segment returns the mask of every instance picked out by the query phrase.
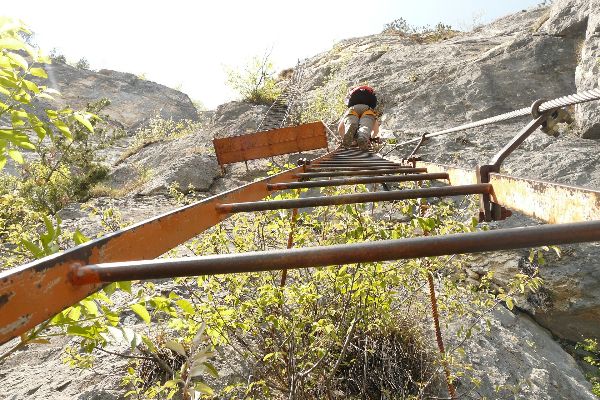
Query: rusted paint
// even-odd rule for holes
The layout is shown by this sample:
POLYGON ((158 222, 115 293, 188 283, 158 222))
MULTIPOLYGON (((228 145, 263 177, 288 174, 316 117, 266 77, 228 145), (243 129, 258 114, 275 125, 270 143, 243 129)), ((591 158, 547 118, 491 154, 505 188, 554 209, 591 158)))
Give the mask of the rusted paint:
POLYGON ((10 270, 0 272, 0 296, 9 295, 9 300, 0 311, 0 345, 28 330, 64 309, 98 290, 101 286, 92 284, 73 286, 69 276, 75 266, 96 263, 131 260, 139 260, 155 258, 227 218, 227 214, 217 213, 214 205, 226 202, 242 202, 259 200, 269 195, 266 185, 270 183, 289 182, 301 171, 303 167, 298 167, 175 210, 133 225, 125 229, 86 243, 67 251, 49 256, 10 270))
POLYGON ((347 176, 369 176, 373 175, 394 174, 406 174, 413 173, 428 172, 427 168, 405 168, 399 169, 397 168, 391 169, 385 168, 387 169, 369 170, 342 170, 319 172, 311 172, 299 173, 294 177, 299 178, 309 178, 324 177, 347 176))
POLYGON ((217 139, 213 139, 213 143, 218 161, 220 165, 262 158, 267 158, 273 156, 317 149, 326 148, 327 144, 326 130, 323 122, 314 122, 306 124, 237 136, 217 139))
POLYGON ((492 200, 508 208, 553 224, 559 223, 600 220, 600 191, 587 189, 582 187, 558 184, 537 180, 517 178, 502 174, 492 173, 489 179, 493 187, 492 200))
POLYGON ((336 179, 309 181, 280 183, 276 184, 268 184, 266 189, 273 190, 280 190, 304 188, 319 187, 326 187, 346 185, 366 184, 373 183, 400 182, 419 181, 439 179, 447 179, 449 174, 443 173, 438 173, 432 174, 424 173, 422 174, 391 175, 360 177, 355 177, 336 179))
MULTIPOLYGON (((600 191, 589 189, 582 187, 567 185, 532 179, 521 178, 499 173, 490 173, 489 178, 492 189, 491 197, 493 202, 507 208, 552 224, 585 221, 600 220, 600 191)), ((476 170, 431 163, 419 162, 418 166, 427 168, 429 172, 440 172, 444 171, 449 174, 451 185, 477 183, 476 170)))
POLYGON ((263 201, 235 203, 226 203, 217 205, 217 210, 222 213, 249 212, 271 210, 325 206, 385 201, 405 200, 409 199, 450 196, 490 193, 491 189, 491 185, 487 184, 475 184, 473 185, 434 187, 428 188, 373 192, 317 197, 310 197, 295 199, 263 201))
POLYGON ((320 247, 297 248, 277 250, 173 259, 116 263, 84 266, 77 271, 77 283, 107 282, 136 279, 158 279, 182 276, 192 276, 315 267, 366 262, 374 262, 413 258, 504 250, 540 246, 587 242, 600 240, 600 221, 535 226, 433 236, 377 241, 320 247))
POLYGON ((0 308, 2 308, 8 301, 12 294, 13 293, 6 293, 0 296, 0 308))

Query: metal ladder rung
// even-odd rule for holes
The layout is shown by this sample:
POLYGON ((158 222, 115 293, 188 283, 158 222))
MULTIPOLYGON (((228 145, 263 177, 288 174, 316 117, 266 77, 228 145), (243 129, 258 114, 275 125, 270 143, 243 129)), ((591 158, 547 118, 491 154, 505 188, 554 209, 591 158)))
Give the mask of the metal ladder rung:
POLYGON ((293 178, 309 178, 324 177, 347 176, 364 176, 371 175, 394 174, 403 174, 414 173, 427 172, 427 168, 388 168, 384 169, 364 170, 343 170, 339 171, 317 172, 303 172, 295 174, 293 178))
POLYGON ((432 173, 428 174, 389 175, 385 176, 359 177, 325 180, 294 182, 287 182, 271 184, 267 184, 267 190, 282 190, 303 188, 324 187, 361 184, 377 183, 396 182, 422 181, 426 180, 449 179, 449 175, 446 173, 432 173))
POLYGON ((404 200, 420 198, 451 196, 478 194, 489 194, 491 191, 491 184, 479 184, 441 187, 417 189, 372 192, 320 197, 311 197, 295 199, 283 200, 262 201, 238 203, 227 203, 216 205, 216 209, 219 213, 226 214, 233 213, 288 209, 312 207, 338 205, 384 201, 404 200))
POLYGON ((504 229, 497 230, 379 241, 321 247, 313 247, 197 257, 161 260, 119 262, 82 266, 73 275, 73 284, 78 285, 144 279, 161 279, 173 277, 252 272, 317 267, 365 262, 380 262, 402 259, 525 248, 552 244, 556 245, 600 240, 600 221, 585 222, 504 229))

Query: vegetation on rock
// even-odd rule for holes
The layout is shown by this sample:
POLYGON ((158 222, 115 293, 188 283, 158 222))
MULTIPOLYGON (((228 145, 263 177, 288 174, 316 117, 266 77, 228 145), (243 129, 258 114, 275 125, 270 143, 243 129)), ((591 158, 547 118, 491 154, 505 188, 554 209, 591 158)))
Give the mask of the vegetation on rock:
POLYGON ((263 57, 253 57, 244 68, 243 73, 233 69, 227 69, 227 84, 241 96, 243 100, 251 103, 262 104, 270 104, 281 94, 281 90, 276 84, 275 71, 269 53, 265 53, 263 57))

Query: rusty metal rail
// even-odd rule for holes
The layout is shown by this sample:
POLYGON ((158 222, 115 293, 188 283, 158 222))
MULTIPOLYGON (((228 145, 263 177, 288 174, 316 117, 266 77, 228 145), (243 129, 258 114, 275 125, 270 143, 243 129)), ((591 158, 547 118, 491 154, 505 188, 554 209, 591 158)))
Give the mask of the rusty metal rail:
POLYGON ((378 183, 405 182, 416 181, 414 182, 429 180, 448 179, 449 175, 446 173, 423 173, 421 174, 395 175, 390 175, 366 177, 357 177, 337 179, 310 181, 296 182, 289 182, 273 184, 267 184, 267 190, 281 190, 307 188, 322 187, 363 184, 378 183))
POLYGON ((365 169, 353 170, 346 170, 346 169, 334 171, 318 172, 303 172, 295 174, 294 177, 299 178, 333 177, 340 176, 365 176, 372 175, 395 174, 403 174, 414 173, 427 172, 426 168, 388 168, 384 169, 367 170, 365 169))
POLYGON ((272 210, 338 205, 373 202, 403 200, 421 198, 482 194, 491 192, 491 184, 474 184, 472 185, 439 187, 419 189, 401 190, 375 192, 319 197, 313 197, 285 200, 278 200, 221 204, 216 206, 217 211, 221 213, 227 213, 250 212, 272 210))
POLYGON ((127 280, 148 279, 157 279, 181 276, 190 276, 305 268, 368 262, 377 262, 413 258, 503 250, 554 244, 554 245, 595 241, 600 241, 600 221, 555 225, 548 225, 436 236, 432 236, 321 247, 315 247, 232 254, 150 261, 128 262, 82 266, 73 270, 73 282, 77 285, 127 280))

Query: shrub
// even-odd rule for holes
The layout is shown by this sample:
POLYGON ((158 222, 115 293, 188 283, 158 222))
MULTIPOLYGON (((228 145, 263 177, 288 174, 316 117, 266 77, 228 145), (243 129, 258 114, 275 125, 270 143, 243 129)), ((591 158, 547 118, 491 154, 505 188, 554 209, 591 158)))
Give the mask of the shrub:
POLYGON ((419 27, 419 26, 410 25, 404 18, 399 18, 384 25, 383 33, 389 34, 393 34, 406 37, 419 43, 430 43, 449 38, 458 34, 458 31, 453 30, 451 26, 440 22, 432 28, 428 25, 419 27))
POLYGON ((239 93, 244 101, 257 104, 270 104, 281 94, 281 90, 276 85, 277 81, 274 76, 275 72, 272 63, 269 58, 269 54, 266 54, 263 58, 255 57, 250 60, 242 73, 231 69, 226 69, 227 79, 227 84, 237 92, 239 93))
POLYGON ((74 65, 75 68, 84 70, 88 70, 90 69, 90 65, 88 60, 84 57, 83 57, 77 61, 74 65))
POLYGON ((120 156, 120 161, 122 161, 139 151, 146 146, 158 142, 174 140, 197 132, 203 128, 202 122, 185 119, 176 121, 171 118, 167 119, 162 118, 159 114, 150 119, 146 125, 140 128, 135 132, 132 146, 120 156))

